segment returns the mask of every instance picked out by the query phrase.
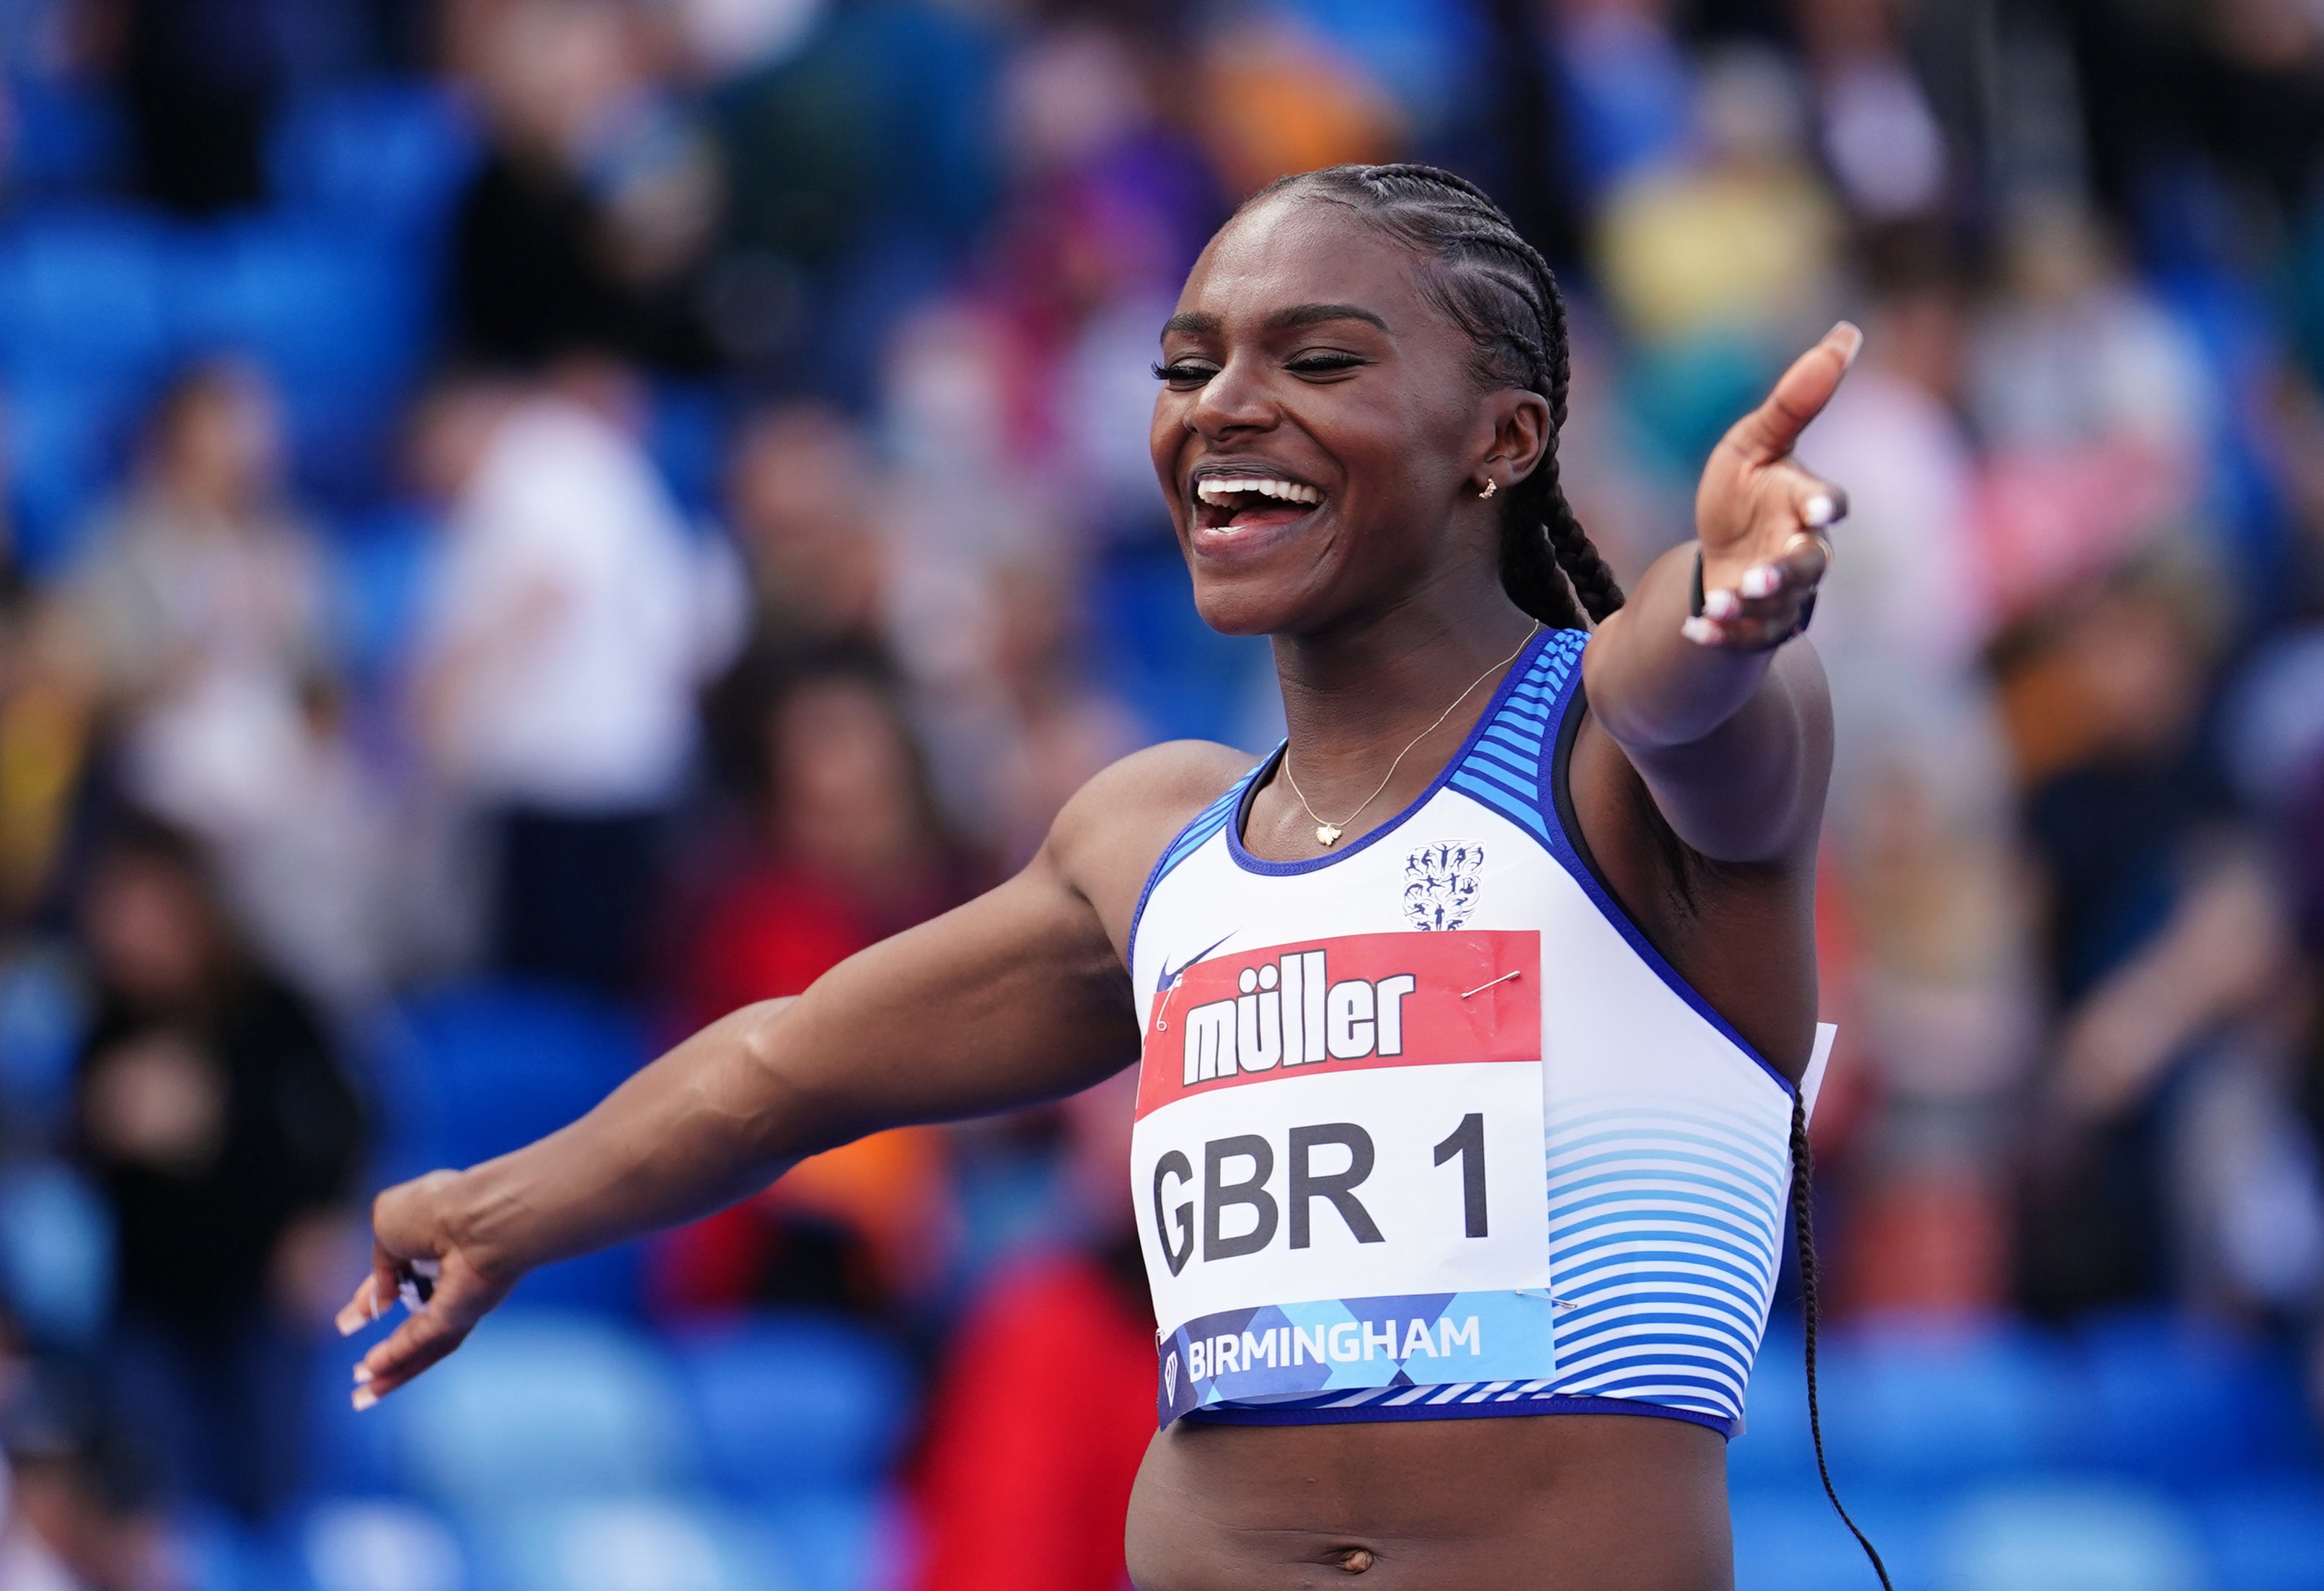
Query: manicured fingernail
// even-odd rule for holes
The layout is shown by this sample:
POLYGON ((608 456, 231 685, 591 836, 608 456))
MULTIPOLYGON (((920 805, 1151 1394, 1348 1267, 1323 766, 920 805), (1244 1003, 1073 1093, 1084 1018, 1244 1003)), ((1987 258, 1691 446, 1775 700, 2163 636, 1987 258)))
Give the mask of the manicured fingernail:
POLYGON ((1713 619, 1727 619, 1739 615, 1741 604, 1733 592, 1720 587, 1705 595, 1703 605, 1703 615, 1713 619))
POLYGON ((368 1386, 357 1388, 352 1394, 351 1402, 353 1410, 357 1412, 366 1411, 379 1402, 379 1396, 368 1386))
POLYGON ((1803 520, 1809 526, 1821 528, 1831 524, 1837 516, 1837 504, 1830 495, 1819 494, 1808 499, 1803 512, 1803 520))
POLYGON ((364 1325, 364 1318, 350 1309, 341 1310, 335 1318, 335 1325, 341 1337, 352 1336, 364 1325))
POLYGON ((354 1383, 359 1386, 367 1384, 373 1381, 374 1373, 367 1364, 359 1364, 354 1367, 353 1375, 354 1383))
POLYGON ((1830 336, 1839 336, 1842 338, 1841 350, 1844 361, 1844 368, 1852 367, 1862 348, 1864 339, 1862 331, 1852 323, 1843 320, 1837 323, 1830 336))
POLYGON ((1705 646, 1717 644, 1720 635, 1720 626, 1707 617, 1691 616, 1683 622, 1681 628, 1683 636, 1692 643, 1705 646))
POLYGON ((1738 588, 1743 597, 1758 598, 1772 595, 1780 586, 1780 574, 1772 565, 1760 565, 1747 570, 1738 582, 1738 588))

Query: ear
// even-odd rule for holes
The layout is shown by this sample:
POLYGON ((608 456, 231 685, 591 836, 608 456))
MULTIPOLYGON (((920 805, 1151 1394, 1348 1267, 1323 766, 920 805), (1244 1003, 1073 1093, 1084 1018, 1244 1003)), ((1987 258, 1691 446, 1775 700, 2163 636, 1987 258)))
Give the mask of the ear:
POLYGON ((1487 414, 1491 427, 1488 446, 1477 467, 1510 486, 1528 477, 1541 464, 1553 438, 1548 403, 1538 393, 1506 387, 1489 395, 1487 414))

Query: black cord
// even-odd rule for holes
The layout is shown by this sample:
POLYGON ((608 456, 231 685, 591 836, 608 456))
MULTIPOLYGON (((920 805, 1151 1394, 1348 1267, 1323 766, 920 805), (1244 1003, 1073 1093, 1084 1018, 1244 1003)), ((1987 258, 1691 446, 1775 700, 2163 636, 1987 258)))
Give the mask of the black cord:
POLYGON ((1885 1591, 1895 1591, 1879 1554, 1839 1500, 1827 1463, 1821 1428, 1817 1374, 1817 1342, 1819 1307, 1818 1275, 1812 1233, 1812 1156, 1807 1133, 1804 1096, 1795 1091, 1791 1123, 1793 1169, 1791 1197, 1795 1243, 1800 1269, 1804 1327, 1804 1362, 1811 1429, 1818 1471, 1827 1497, 1871 1563, 1885 1591))

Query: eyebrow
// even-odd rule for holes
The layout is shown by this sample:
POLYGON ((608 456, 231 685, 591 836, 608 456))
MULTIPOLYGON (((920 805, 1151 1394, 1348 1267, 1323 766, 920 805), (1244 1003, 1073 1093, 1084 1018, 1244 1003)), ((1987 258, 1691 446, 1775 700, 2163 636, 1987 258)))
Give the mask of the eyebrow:
MULTIPOLYGON (((1354 320, 1367 323, 1386 333, 1390 329, 1385 319, 1375 312, 1357 305, 1342 303, 1312 303, 1287 308, 1268 316, 1263 327, 1270 332, 1292 331, 1338 320, 1354 320)), ((1184 311, 1170 318, 1162 329, 1162 335, 1218 336, 1224 328, 1219 316, 1201 311, 1184 311)))

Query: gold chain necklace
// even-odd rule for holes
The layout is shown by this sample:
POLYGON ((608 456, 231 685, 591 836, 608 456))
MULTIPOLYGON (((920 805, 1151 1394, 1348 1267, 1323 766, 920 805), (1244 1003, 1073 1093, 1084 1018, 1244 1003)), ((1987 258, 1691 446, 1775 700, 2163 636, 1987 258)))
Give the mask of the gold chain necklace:
POLYGON ((1482 681, 1511 664, 1541 628, 1537 619, 1510 655, 1480 673, 1445 709, 1398 753, 1379 784, 1339 824, 1322 819, 1300 791, 1291 769, 1287 748, 1283 758, 1283 770, 1287 782, 1315 826, 1314 833, 1319 843, 1328 849, 1343 835, 1346 828, 1385 791, 1404 757, 1444 722, 1482 681))

